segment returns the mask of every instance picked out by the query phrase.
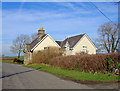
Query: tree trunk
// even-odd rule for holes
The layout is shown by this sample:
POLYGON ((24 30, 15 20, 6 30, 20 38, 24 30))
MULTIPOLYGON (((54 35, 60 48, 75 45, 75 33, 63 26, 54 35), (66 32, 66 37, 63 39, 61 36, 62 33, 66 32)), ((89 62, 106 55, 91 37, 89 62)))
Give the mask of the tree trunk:
POLYGON ((20 50, 18 53, 18 58, 20 58, 20 50))

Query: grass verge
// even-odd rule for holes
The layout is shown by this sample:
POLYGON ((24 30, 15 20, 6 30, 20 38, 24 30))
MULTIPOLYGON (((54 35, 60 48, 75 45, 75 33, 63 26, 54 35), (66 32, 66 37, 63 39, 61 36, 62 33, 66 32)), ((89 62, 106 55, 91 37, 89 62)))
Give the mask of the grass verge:
MULTIPOLYGON (((98 73, 92 74, 94 73, 83 72, 72 70, 67 70, 59 67, 49 66, 51 65, 40 64, 36 64, 26 65, 22 64, 22 66, 30 68, 32 68, 43 71, 53 74, 59 77, 75 81, 75 82, 86 83, 91 83, 89 84, 93 83, 97 83, 112 82, 118 82, 116 81, 120 80, 120 77, 116 75, 109 73, 104 74, 102 73, 98 73)), ((17 64, 19 63, 13 63, 13 61, 11 60, 2 60, 1 62, 8 63, 17 64)))
POLYGON ((83 72, 72 70, 68 70, 57 67, 49 66, 50 65, 37 64, 33 64, 31 65, 22 65, 25 67, 33 68, 39 70, 51 73, 55 75, 60 77, 65 78, 78 82, 84 82, 82 83, 86 82, 84 83, 89 82, 87 83, 92 82, 96 82, 98 83, 101 82, 99 83, 104 82, 117 82, 118 80, 119 78, 120 80, 119 76, 117 76, 113 74, 109 73, 105 74, 99 73, 94 74, 92 73, 83 72))

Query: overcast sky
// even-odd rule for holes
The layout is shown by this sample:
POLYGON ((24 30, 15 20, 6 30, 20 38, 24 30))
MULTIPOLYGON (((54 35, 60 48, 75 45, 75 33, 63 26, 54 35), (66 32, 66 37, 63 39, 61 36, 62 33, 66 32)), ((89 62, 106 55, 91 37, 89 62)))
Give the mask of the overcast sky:
MULTIPOLYGON (((101 25, 107 22, 109 22, 109 20, 104 17, 91 3, 87 2, 71 2, 73 3, 65 2, 66 3, 58 2, 25 2, 3 2, 2 5, 2 34, 3 54, 5 54, 7 56, 13 56, 14 54, 10 52, 10 48, 9 50, 10 45, 12 45, 12 42, 16 37, 17 36, 21 34, 25 34, 30 35, 37 32, 40 27, 42 27, 46 30, 44 31, 49 34, 55 40, 64 40, 65 38, 65 36, 71 36, 85 33, 89 36, 91 40, 94 40, 98 35, 97 36, 97 31, 100 26, 101 25)), ((109 3, 105 2, 104 3, 98 2, 94 2, 95 5, 113 21, 115 22, 118 21, 118 8, 117 4, 113 3, 109 3)))

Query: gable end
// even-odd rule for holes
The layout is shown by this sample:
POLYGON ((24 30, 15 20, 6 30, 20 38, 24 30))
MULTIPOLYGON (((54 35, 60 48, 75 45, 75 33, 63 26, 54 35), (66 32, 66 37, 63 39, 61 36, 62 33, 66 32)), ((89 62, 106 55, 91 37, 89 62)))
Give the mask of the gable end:
POLYGON ((82 37, 76 44, 73 48, 75 48, 81 40, 85 37, 89 40, 89 41, 94 47, 94 48, 98 49, 96 47, 90 39, 85 33, 83 37, 82 35, 82 37))

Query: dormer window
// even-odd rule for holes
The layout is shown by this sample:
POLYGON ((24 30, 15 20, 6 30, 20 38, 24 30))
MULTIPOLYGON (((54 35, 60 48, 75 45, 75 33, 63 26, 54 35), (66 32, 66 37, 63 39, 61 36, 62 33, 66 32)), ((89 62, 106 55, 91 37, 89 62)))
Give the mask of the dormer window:
POLYGON ((69 46, 68 40, 65 45, 66 50, 69 50, 70 44, 69 46))

